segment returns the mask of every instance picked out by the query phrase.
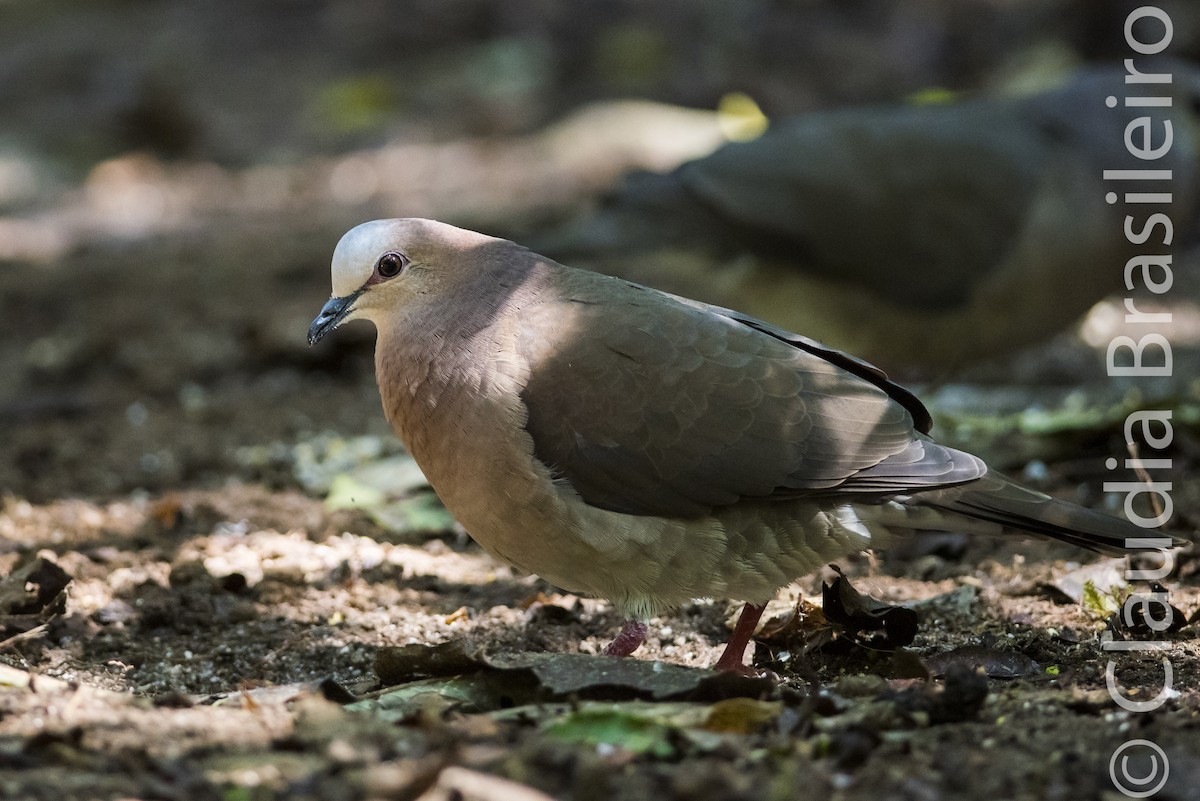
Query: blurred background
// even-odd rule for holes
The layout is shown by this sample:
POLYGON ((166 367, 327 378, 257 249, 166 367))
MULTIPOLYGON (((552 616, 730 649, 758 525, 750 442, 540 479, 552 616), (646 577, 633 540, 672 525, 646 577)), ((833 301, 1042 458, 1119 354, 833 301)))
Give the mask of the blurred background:
MULTIPOLYGON (((1198 388, 1185 353, 1200 337, 1194 294, 1195 137, 1182 120, 1177 127, 1177 290, 1170 295, 1177 366, 1172 380, 1116 383, 1103 374, 1103 348, 1121 326, 1120 300, 1093 306, 1120 283, 1120 209, 1105 209, 1098 172, 1121 147, 1119 125, 1101 143, 1091 122, 1112 81, 1081 100, 1024 105, 1014 99, 1067 86, 1082 69, 1121 67, 1124 19, 1140 3, 1111 0, 757 0, 675 3, 446 0, 375 2, 140 0, 10 2, 0 11, 0 492, 39 501, 246 482, 305 487, 305 470, 363 436, 393 449, 373 386, 370 327, 354 324, 312 350, 304 342, 306 327, 328 294, 328 258, 340 234, 359 221, 386 216, 427 216, 523 241, 552 256, 741 308, 871 358, 927 395, 938 417, 937 433, 1029 475, 1099 485, 1098 452, 1121 455, 1120 422, 1129 409, 1161 400, 1178 410, 1180 454, 1194 460, 1198 388), (777 196, 813 198, 827 214, 794 235, 769 220, 777 196), (1035 228, 1067 261, 1041 264, 1010 253, 1035 228), (822 253, 862 240, 865 256, 850 264, 822 262, 822 253), (1028 314, 1019 291, 988 283, 1012 262, 1009 284, 1027 288, 1028 314), (965 212, 961 224, 936 234, 943 207, 965 212), (954 274, 913 272, 932 263, 958 265, 954 274), (734 141, 719 159, 673 171, 734 141), (1058 192, 1053 214, 1038 216, 1046 192, 1058 192), (962 119, 935 116, 964 102, 969 110, 962 119), (1047 435, 1035 448, 1020 437, 1030 432, 1047 435), (982 191, 962 177, 984 174, 982 191), (852 217, 859 230, 829 223, 852 217)), ((1172 61, 1184 76, 1200 58, 1200 5, 1180 0, 1159 4, 1173 20, 1172 61)))

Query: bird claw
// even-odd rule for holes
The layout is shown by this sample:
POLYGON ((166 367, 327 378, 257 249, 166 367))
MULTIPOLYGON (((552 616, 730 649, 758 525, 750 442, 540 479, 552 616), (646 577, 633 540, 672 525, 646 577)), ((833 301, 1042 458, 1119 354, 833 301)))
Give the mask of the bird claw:
POLYGON ((713 668, 717 671, 730 673, 749 678, 770 678, 774 677, 773 672, 768 670, 761 670, 750 665, 739 663, 729 663, 723 664, 719 660, 713 668))
POLYGON ((606 646, 602 652, 605 655, 624 657, 630 655, 640 647, 645 640, 648 625, 642 622, 634 620, 627 620, 614 640, 606 646))

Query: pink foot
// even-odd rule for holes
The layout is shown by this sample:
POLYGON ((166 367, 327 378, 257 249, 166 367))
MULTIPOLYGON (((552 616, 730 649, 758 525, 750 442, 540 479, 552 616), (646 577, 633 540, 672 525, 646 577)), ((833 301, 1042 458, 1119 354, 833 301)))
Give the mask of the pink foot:
POLYGON ((744 664, 744 654, 755 628, 765 609, 765 605, 758 606, 747 603, 740 614, 738 621, 725 649, 714 667, 719 671, 730 671, 749 676, 758 675, 757 671, 744 664))
POLYGON ((647 628, 645 623, 634 620, 627 620, 614 640, 603 650, 602 654, 622 657, 630 655, 640 647, 645 639, 647 628))

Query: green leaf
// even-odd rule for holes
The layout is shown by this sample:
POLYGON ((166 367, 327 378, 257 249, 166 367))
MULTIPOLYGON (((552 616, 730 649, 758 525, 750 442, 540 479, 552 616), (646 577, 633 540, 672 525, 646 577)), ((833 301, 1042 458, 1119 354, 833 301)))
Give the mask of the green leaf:
POLYGON ((1114 587, 1106 592, 1099 589, 1093 580, 1090 579, 1084 582, 1082 603, 1085 609, 1100 618, 1106 618, 1120 610, 1120 590, 1114 587))
POLYGON ((670 757, 675 750, 669 741, 670 727, 660 722, 630 712, 619 704, 607 709, 586 709, 572 714, 548 727, 546 731, 547 736, 569 743, 618 747, 635 754, 647 754, 661 758, 670 757))

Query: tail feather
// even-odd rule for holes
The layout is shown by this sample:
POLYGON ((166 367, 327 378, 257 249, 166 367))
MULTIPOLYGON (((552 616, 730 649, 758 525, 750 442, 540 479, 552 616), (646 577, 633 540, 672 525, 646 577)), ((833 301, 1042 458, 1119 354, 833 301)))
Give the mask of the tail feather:
MULTIPOLYGON (((1113 555, 1126 555, 1132 552, 1151 549, 1145 545, 1132 546, 1129 542, 1136 539, 1158 538, 1176 547, 1187 542, 1154 529, 1144 528, 1122 519, 1054 498, 1046 494, 1018 483, 999 473, 991 472, 976 481, 955 487, 913 494, 909 500, 909 504, 947 511, 1010 529, 1053 538, 1095 551, 1113 555)), ((947 530, 955 527, 947 520, 947 530)))

